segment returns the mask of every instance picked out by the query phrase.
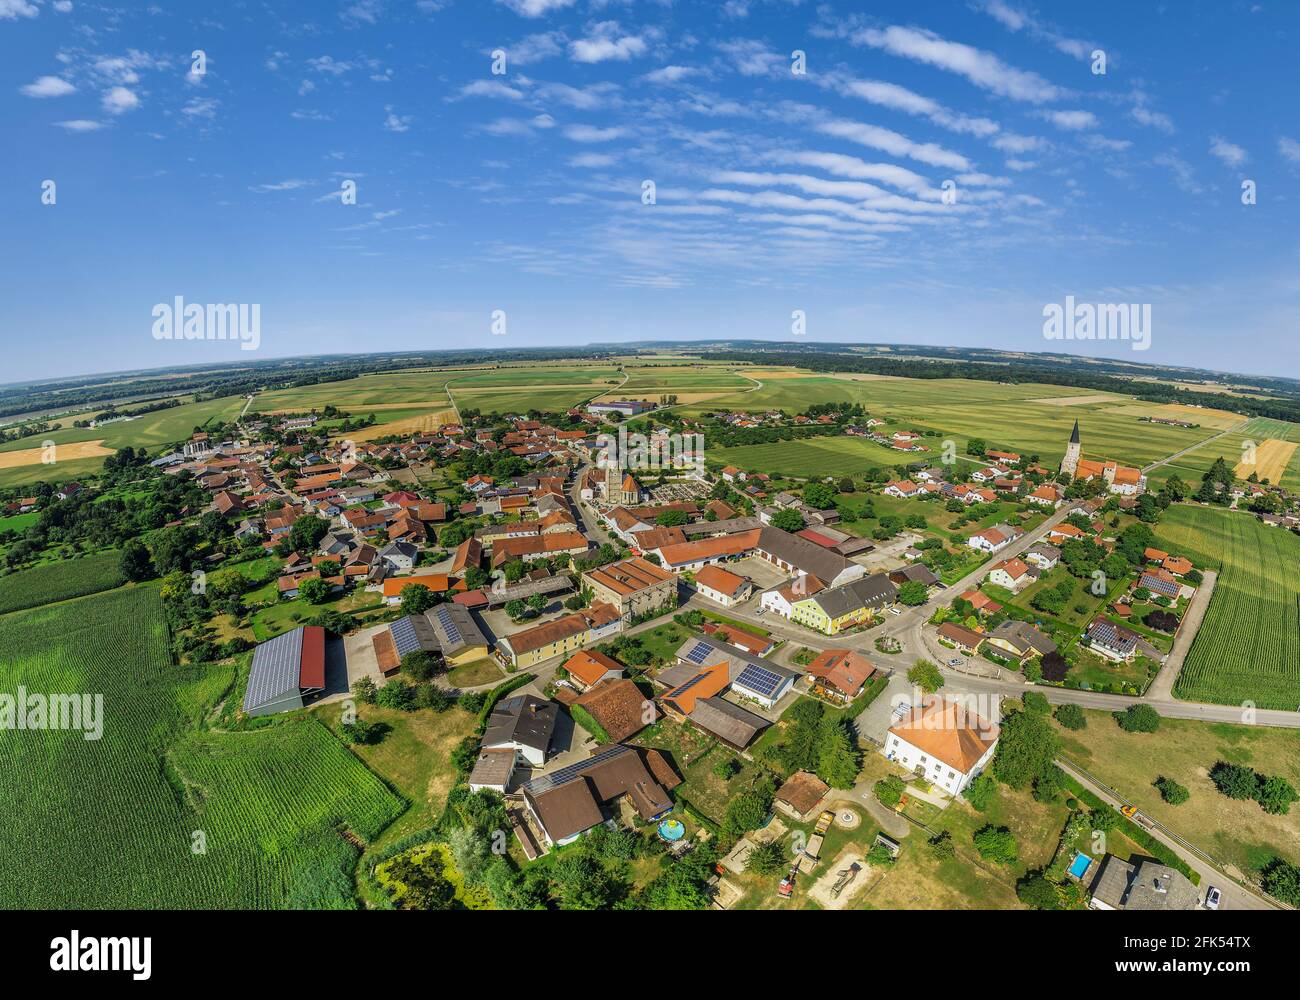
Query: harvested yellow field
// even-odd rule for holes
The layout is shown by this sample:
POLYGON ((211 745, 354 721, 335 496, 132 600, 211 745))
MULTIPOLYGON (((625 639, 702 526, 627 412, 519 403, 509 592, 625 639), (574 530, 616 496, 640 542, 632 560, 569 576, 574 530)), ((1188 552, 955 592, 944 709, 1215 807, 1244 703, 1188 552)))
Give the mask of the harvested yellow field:
MULTIPOLYGON (((105 457, 114 453, 114 449, 102 447, 103 438, 98 440, 58 444, 53 450, 53 456, 56 461, 68 461, 76 459, 105 457)), ((0 453, 0 469, 17 468, 42 464, 43 459, 46 455, 46 449, 38 447, 0 453)))
MULTIPOLYGON (((332 435, 336 439, 345 439, 362 442, 395 435, 432 432, 444 424, 457 423, 456 411, 448 408, 432 412, 376 425, 362 429, 332 435)), ((399 408, 409 409, 411 404, 402 404, 399 408)))
POLYGON ((1185 421, 1205 427, 1221 430, 1232 429, 1245 422, 1246 418, 1239 414, 1217 409, 1200 408, 1182 404, 1132 404, 1112 409, 1107 412, 1185 421))
POLYGON ((662 392, 657 390, 651 394, 644 390, 637 390, 630 394, 610 393, 601 394, 594 402, 608 402, 626 399, 629 394, 633 398, 645 398, 648 394, 656 399, 660 395, 670 394, 676 396, 678 405, 702 402, 726 395, 730 395, 745 391, 729 388, 695 392, 684 392, 668 387, 664 387, 662 392))
MULTIPOLYGON (((447 407, 449 401, 445 398, 432 400, 401 402, 353 404, 352 411, 359 415, 363 415, 372 411, 377 412, 388 410, 408 410, 422 407, 437 408, 447 407)), ((287 408, 261 411, 270 415, 277 415, 303 412, 299 409, 287 408)))
POLYGON ((1284 475, 1292 457, 1300 443, 1284 441, 1277 439, 1266 439, 1257 445, 1254 465, 1239 462, 1233 472, 1239 478, 1248 478, 1253 471, 1260 480, 1267 479, 1272 483, 1278 483, 1284 475))

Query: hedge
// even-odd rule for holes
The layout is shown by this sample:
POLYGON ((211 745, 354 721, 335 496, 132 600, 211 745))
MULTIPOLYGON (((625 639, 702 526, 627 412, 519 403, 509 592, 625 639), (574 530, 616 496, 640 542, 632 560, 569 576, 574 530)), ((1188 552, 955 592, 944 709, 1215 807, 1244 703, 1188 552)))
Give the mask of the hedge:
POLYGON ((487 720, 498 702, 509 693, 529 683, 535 679, 535 674, 525 673, 503 683, 490 691, 477 717, 477 732, 482 733, 486 728, 487 720))
POLYGON ((570 714, 576 724, 588 732, 601 744, 607 744, 611 742, 608 732, 598 723, 584 707, 574 704, 569 707, 570 714))

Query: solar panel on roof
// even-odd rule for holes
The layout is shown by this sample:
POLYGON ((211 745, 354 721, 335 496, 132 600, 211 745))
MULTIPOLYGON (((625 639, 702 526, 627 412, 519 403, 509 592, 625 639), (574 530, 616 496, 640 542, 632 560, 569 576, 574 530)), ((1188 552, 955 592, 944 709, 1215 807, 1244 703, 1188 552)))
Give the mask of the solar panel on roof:
POLYGON ((450 613, 444 606, 437 609, 437 616, 439 621, 447 634, 449 642, 454 645, 461 641, 461 634, 450 613))
POLYGON ((697 643, 686 656, 687 660, 698 665, 703 663, 704 659, 713 651, 711 647, 703 643, 697 643))
POLYGON ((537 795, 568 783, 580 776, 597 764, 630 751, 628 747, 619 745, 576 763, 537 778, 527 783, 525 788, 530 794, 537 795))
POLYGON ((776 673, 754 665, 747 665, 736 678, 735 684, 768 696, 774 695, 783 679, 776 673))
POLYGON ((400 656, 404 656, 408 653, 421 649, 421 644, 409 617, 405 617, 393 623, 389 628, 393 638, 395 649, 400 656))

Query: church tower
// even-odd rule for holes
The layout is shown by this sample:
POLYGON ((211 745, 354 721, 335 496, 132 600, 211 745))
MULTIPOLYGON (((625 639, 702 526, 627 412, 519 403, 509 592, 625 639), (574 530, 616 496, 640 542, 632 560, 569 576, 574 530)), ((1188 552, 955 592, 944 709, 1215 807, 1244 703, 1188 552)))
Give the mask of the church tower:
POLYGON ((1076 419, 1067 449, 1061 464, 1060 471, 1074 477, 1076 472, 1081 455, 1081 449, 1079 425, 1076 419))

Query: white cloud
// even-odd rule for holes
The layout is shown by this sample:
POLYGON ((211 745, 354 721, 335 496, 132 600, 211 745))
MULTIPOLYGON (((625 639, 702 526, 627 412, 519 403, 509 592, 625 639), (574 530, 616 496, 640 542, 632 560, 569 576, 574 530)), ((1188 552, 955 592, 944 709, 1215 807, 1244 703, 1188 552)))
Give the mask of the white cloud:
POLYGON ((63 96, 76 92, 76 88, 70 83, 60 77, 48 75, 40 77, 35 81, 20 88, 21 93, 29 97, 38 98, 49 98, 63 96))
POLYGON ((517 66, 525 66, 560 55, 563 51, 563 46, 567 39, 563 33, 558 31, 537 33, 527 36, 509 45, 503 47, 507 54, 508 63, 517 66))
POLYGON ((53 123, 69 132, 87 132, 99 130, 105 127, 105 123, 90 120, 79 119, 53 123))
POLYGON ((1026 10, 1013 7, 1002 0, 986 0, 982 7, 983 11, 992 17, 1013 33, 1026 29, 1031 36, 1047 42, 1059 51, 1080 60, 1087 60, 1097 47, 1094 43, 1066 36, 1044 25, 1032 14, 1026 10))
POLYGON ((700 68, 680 65, 668 65, 645 74, 642 79, 652 84, 671 84, 701 74, 700 68))
POLYGON ((611 60, 626 61, 644 54, 649 47, 642 36, 624 34, 616 21, 605 21, 595 25, 588 37, 573 41, 570 45, 570 55, 573 60, 583 63, 597 63, 611 60))
POLYGON ((282 181, 266 183, 249 186, 249 191, 256 193, 270 193, 294 190, 310 185, 309 181, 301 179, 290 179, 282 181))
POLYGON ((376 24, 383 11, 384 4, 382 0, 358 0, 341 11, 339 17, 345 21, 350 22, 361 21, 370 24, 376 24))
POLYGON ((571 166, 582 168, 600 168, 612 166, 617 162, 616 157, 610 154, 590 153, 583 153, 570 158, 569 162, 571 166))
POLYGON ((584 143, 594 143, 611 141, 628 135, 628 130, 621 127, 608 127, 604 128, 587 125, 571 125, 564 129, 565 136, 573 141, 584 143))
POLYGON ((308 58, 307 63, 310 67, 318 72, 336 76, 349 72, 354 67, 350 62, 334 60, 330 55, 308 58))
POLYGON ((116 86, 105 92, 102 98, 102 106, 108 113, 116 115, 136 109, 140 103, 138 96, 126 87, 116 86))
POLYGON ((409 130, 413 116, 409 115, 400 115, 394 112, 390 106, 385 107, 386 116, 383 123, 383 127, 387 130, 397 133, 403 133, 409 130))
POLYGON ((576 0, 497 0, 519 15, 530 18, 537 18, 552 12, 572 6, 576 0))
POLYGON ((765 158, 773 163, 792 164, 814 167, 836 176, 860 180, 875 180, 899 189, 919 194, 927 194, 935 189, 927 179, 908 169, 892 164, 867 162, 853 156, 837 153, 814 151, 777 151, 768 154, 765 158))
POLYGON ((769 75, 779 68, 783 68, 786 63, 785 57, 760 42, 752 40, 741 39, 733 41, 720 43, 716 47, 730 57, 739 72, 746 76, 756 76, 769 75))
POLYGON ((1288 137, 1280 137, 1277 144, 1279 153, 1287 160, 1294 164, 1300 164, 1300 143, 1295 140, 1288 137))
POLYGON ((1042 117, 1064 130, 1075 131, 1094 128, 1099 124, 1096 114, 1085 110, 1063 110, 1044 112, 1042 117))
POLYGON ((1162 154, 1152 159, 1152 163, 1165 167, 1173 173, 1175 184, 1183 191, 1190 194, 1200 194, 1202 190, 1201 186, 1196 182, 1194 172, 1190 165, 1178 157, 1172 154, 1162 154))
POLYGON ((73 3, 69 0, 54 0, 52 7, 56 12, 63 13, 71 12, 73 8, 73 3))
POLYGON ((481 79, 463 86, 459 92, 459 97, 474 97, 478 96, 502 98, 512 100, 521 100, 524 96, 523 92, 498 80, 481 79))
POLYGON ((542 84, 537 91, 537 96, 547 100, 554 100, 580 110, 595 110, 618 103, 619 85, 607 81, 579 88, 560 83, 542 84))
POLYGON ((20 17, 35 18, 39 12, 37 7, 26 0, 0 0, 0 19, 15 20, 20 17))
POLYGON ((1039 137, 1025 136, 1014 133, 1002 133, 990 142, 996 148, 1006 153, 1017 154, 1042 150, 1047 146, 1046 142, 1039 137))
POLYGON ((844 95, 858 97, 877 105, 917 116, 926 117, 938 125, 956 132, 985 137, 999 132, 999 124, 986 118, 975 118, 952 112, 935 101, 901 86, 889 82, 876 80, 841 80, 830 78, 830 85, 844 95))
POLYGON ((1248 158, 1246 151, 1241 147, 1218 136, 1211 137, 1210 152, 1227 166, 1235 169, 1245 163, 1248 158))
POLYGON ((836 120, 816 125, 817 130, 849 141, 881 150, 894 156, 905 156, 931 165, 963 170, 969 169, 970 163, 966 157, 932 143, 917 143, 899 133, 877 126, 845 120, 836 120))
POLYGON ((213 118, 219 103, 216 99, 208 98, 192 98, 181 110, 182 115, 192 118, 213 118))
POLYGON ((960 43, 948 41, 932 31, 895 26, 884 29, 865 29, 852 34, 851 40, 960 75, 978 87, 1012 99, 1034 103, 1042 103, 1060 98, 1063 92, 1034 72, 1017 69, 1008 65, 991 53, 960 43))

